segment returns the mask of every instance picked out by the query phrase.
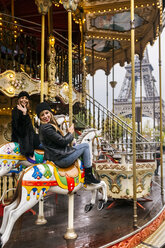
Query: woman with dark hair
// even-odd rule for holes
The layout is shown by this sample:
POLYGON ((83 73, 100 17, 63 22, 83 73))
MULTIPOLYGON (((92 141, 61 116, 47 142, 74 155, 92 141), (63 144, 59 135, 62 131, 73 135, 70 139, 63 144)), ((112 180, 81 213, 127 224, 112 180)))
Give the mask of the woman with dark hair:
POLYGON ((34 149, 40 148, 39 147, 40 143, 39 139, 39 135, 35 133, 30 116, 29 115, 29 106, 30 108, 29 101, 30 97, 28 93, 25 91, 19 92, 17 105, 12 111, 12 141, 14 142, 18 142, 20 146, 20 153, 28 157, 33 158, 34 153, 34 149))
POLYGON ((41 143, 45 152, 44 157, 45 160, 53 161, 58 167, 62 168, 66 168, 73 164, 81 155, 84 163, 85 177, 84 183, 89 184, 93 183, 96 184, 100 182, 100 181, 96 179, 92 173, 91 157, 89 147, 89 146, 86 142, 72 147, 68 145, 73 141, 74 126, 73 123, 69 129, 68 128, 68 132, 64 137, 62 130, 60 130, 56 121, 51 111, 50 106, 45 102, 41 102, 37 107, 36 112, 40 120, 41 124, 39 130, 39 135, 41 143))

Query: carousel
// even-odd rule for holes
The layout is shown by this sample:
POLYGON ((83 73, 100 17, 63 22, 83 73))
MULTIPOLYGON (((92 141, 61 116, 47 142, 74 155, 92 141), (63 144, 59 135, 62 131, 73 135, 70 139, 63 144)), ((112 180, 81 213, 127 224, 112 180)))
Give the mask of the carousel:
MULTIPOLYGON (((0 7, 0 129, 0 247, 48 247, 52 248, 109 247, 117 248, 150 247, 163 247, 165 240, 163 234, 165 227, 163 160, 161 69, 161 34, 163 27, 163 11, 165 3, 161 0, 117 0, 98 1, 94 0, 81 1, 77 0, 31 0, 27 1, 17 0, 3 0, 0 7), (11 112, 17 103, 17 96, 22 91, 27 91, 31 97, 30 116, 37 133, 39 124, 35 112, 36 106, 39 102, 48 101, 60 127, 65 134, 74 121, 75 125, 75 144, 88 143, 92 157, 93 171, 96 177, 100 179, 100 183, 88 185, 84 184, 84 172, 82 160, 78 159, 68 169, 60 169, 51 161, 44 161, 44 150, 35 150, 35 163, 29 163, 29 159, 21 154, 19 144, 11 141, 11 112), (147 43, 154 44, 155 39, 159 39, 159 62, 160 122, 160 137, 158 142, 148 140, 141 132, 136 131, 135 108, 135 54, 141 62, 147 43), (113 79, 111 83, 113 90, 116 84, 114 76, 114 65, 118 63, 123 67, 125 62, 131 63, 132 101, 132 121, 131 126, 114 113, 114 108, 110 110, 94 99, 95 73, 98 69, 104 70, 107 79, 105 83, 108 88, 108 75, 112 72, 113 79), (160 160, 161 176, 157 177, 153 174, 156 169, 156 148, 160 146, 160 160), (87 90, 87 73, 92 76, 93 96, 87 90)), ((140 115, 142 119, 142 99, 140 115)), ((142 68, 140 74, 142 78, 142 68)))

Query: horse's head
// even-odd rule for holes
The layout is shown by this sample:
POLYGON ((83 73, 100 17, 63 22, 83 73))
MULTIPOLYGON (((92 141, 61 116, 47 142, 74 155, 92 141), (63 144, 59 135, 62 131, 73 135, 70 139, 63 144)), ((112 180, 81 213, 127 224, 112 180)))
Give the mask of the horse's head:
POLYGON ((69 125, 69 116, 66 115, 66 116, 62 114, 63 115, 56 115, 55 117, 57 122, 60 127, 60 129, 64 132, 64 136, 68 131, 69 125))
POLYGON ((11 142, 0 146, 0 177, 4 176, 5 175, 16 165, 18 161, 17 156, 20 155, 20 151, 18 143, 12 142, 11 142))
POLYGON ((88 143, 91 151, 92 157, 93 155, 93 160, 96 160, 98 157, 100 153, 101 147, 101 130, 99 130, 92 128, 88 128, 90 129, 85 129, 79 137, 77 141, 77 144, 86 143, 88 143))

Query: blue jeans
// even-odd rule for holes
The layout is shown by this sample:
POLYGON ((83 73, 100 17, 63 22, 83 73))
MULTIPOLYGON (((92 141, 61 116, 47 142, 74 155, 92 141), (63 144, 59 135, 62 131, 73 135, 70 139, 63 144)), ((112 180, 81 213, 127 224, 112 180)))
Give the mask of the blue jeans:
POLYGON ((64 168, 66 168, 73 164, 73 162, 77 160, 80 156, 82 156, 85 169, 86 168, 92 167, 91 166, 91 156, 89 148, 89 144, 87 143, 84 143, 74 146, 75 151, 69 155, 67 157, 63 158, 55 163, 58 166, 64 168))

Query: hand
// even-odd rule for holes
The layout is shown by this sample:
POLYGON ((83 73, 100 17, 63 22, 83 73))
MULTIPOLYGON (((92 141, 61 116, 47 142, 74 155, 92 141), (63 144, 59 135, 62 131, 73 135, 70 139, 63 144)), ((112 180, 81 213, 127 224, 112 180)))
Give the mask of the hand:
POLYGON ((26 106, 21 106, 23 105, 19 104, 17 105, 17 109, 18 109, 23 112, 23 115, 26 115, 27 111, 27 110, 26 106))
POLYGON ((68 132, 72 133, 73 135, 74 131, 74 124, 73 124, 68 128, 68 132))

